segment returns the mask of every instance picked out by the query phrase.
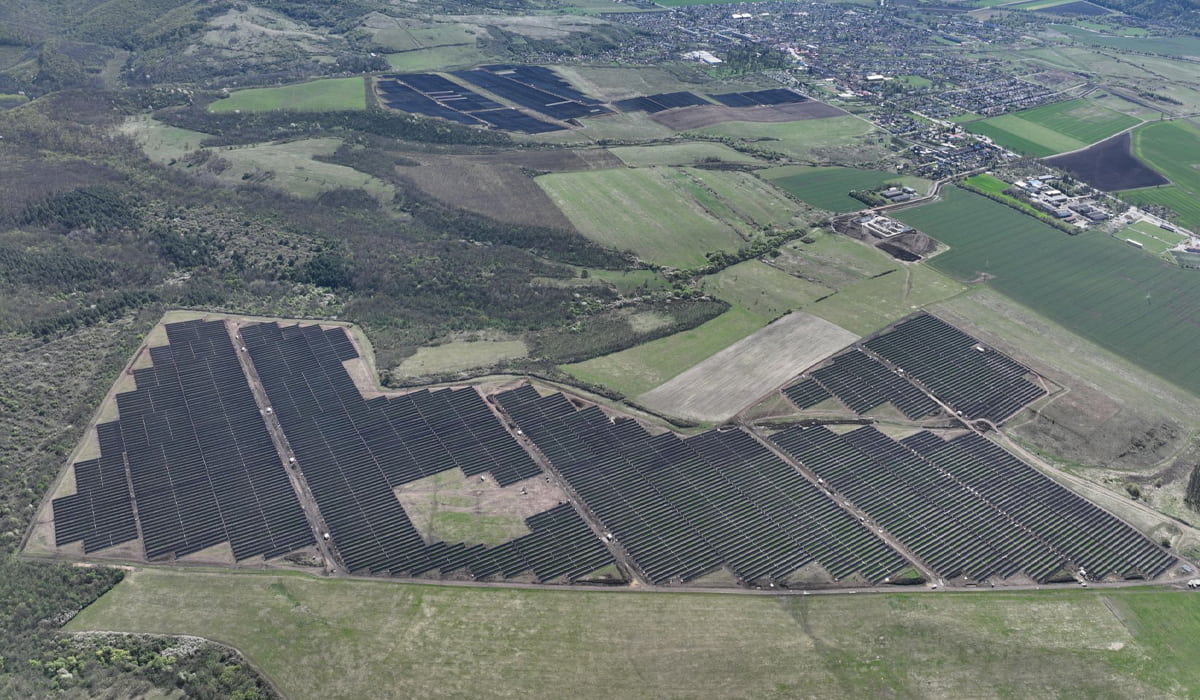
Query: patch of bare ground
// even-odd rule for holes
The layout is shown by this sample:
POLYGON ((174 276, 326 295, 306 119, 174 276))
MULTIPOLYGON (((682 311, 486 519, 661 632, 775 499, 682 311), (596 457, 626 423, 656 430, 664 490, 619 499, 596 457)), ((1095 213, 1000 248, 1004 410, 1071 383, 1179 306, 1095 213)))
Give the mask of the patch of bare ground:
POLYGON ((777 123, 842 116, 848 113, 840 109, 819 101, 808 100, 800 103, 737 108, 720 105, 694 106, 660 112, 650 117, 655 121, 674 130, 685 130, 696 129, 732 121, 760 123, 777 123))
POLYGON ((639 396, 637 402, 653 410, 697 422, 720 422, 730 418, 754 403, 758 399, 814 363, 819 362, 858 339, 856 335, 832 323, 803 312, 794 312, 730 346, 665 383, 639 396))

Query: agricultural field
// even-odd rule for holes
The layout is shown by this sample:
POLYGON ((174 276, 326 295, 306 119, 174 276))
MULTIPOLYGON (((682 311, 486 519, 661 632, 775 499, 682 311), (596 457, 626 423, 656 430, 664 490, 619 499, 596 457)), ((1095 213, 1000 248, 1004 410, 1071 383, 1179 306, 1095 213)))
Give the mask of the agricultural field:
POLYGON ((759 171, 759 175, 814 207, 843 214, 864 208, 868 205, 848 195, 849 191, 877 189, 890 184, 911 186, 921 194, 928 190, 929 182, 922 178, 902 176, 887 172, 836 167, 783 166, 759 171))
POLYGON ((1190 391, 1200 392, 1200 358, 1191 350, 1196 308, 1188 301, 1197 297, 1200 278, 1188 271, 1139 253, 1114 237, 1095 235, 1068 236, 1007 207, 954 187, 943 192, 943 201, 903 212, 897 217, 952 247, 931 260, 932 267, 965 281, 986 278, 989 285, 1081 335, 1190 391))
POLYGON ((697 327, 618 352, 578 363, 562 366, 564 371, 582 381, 608 387, 628 397, 636 396, 662 384, 732 344, 752 334, 765 326, 771 319, 741 308, 735 306, 719 316, 697 327))
POLYGON ((1142 244, 1145 250, 1160 255, 1188 239, 1181 234, 1169 232, 1154 224, 1147 221, 1139 221, 1123 229, 1115 234, 1119 239, 1127 239, 1136 241, 1142 244))
POLYGON ((696 130, 701 134, 735 139, 753 149, 778 152, 800 159, 819 157, 822 153, 835 152, 839 147, 860 146, 878 134, 875 126, 862 119, 850 115, 826 118, 776 123, 727 122, 696 130))
POLYGON ((1000 146, 1031 155, 1042 157, 1083 148, 1140 123, 1137 118, 1115 111, 1089 100, 1077 99, 1047 105, 966 124, 968 131, 989 137, 1000 146))
POLYGON ((737 151, 723 144, 707 142, 687 142, 685 143, 648 146, 629 146, 610 148, 610 152, 630 167, 695 165, 702 163, 714 163, 718 162, 748 164, 759 164, 763 162, 755 156, 737 151))
POLYGON ((1122 195, 1138 203, 1152 203, 1166 205, 1179 215, 1179 223, 1189 228, 1200 229, 1200 128, 1191 122, 1179 120, 1149 124, 1134 132, 1132 147, 1133 153, 1171 181, 1172 187, 1151 189, 1128 192, 1122 195))
POLYGON ((1147 187, 1167 184, 1167 180, 1132 154, 1132 138, 1129 132, 1125 132, 1083 150, 1047 159, 1048 164, 1067 170, 1080 179, 1098 189, 1112 191, 1147 187))
POLYGON ((254 88, 232 92, 229 97, 210 103, 209 110, 213 112, 227 112, 242 111, 251 112, 281 110, 314 111, 361 110, 366 108, 365 87, 363 77, 325 79, 272 88, 254 88))
POLYGON ((1187 592, 1145 589, 996 593, 899 593, 886 595, 779 597, 487 589, 319 579, 303 575, 143 569, 135 572, 68 623, 67 631, 112 630, 198 635, 236 646, 290 698, 364 697, 385 687, 398 694, 421 697, 471 697, 506 692, 513 697, 560 697, 565 684, 582 699, 633 696, 791 698, 820 688, 849 697, 1019 697, 1040 694, 1122 698, 1185 694, 1200 684, 1200 671, 1192 661, 1200 651, 1200 615, 1187 592), (462 638, 471 637, 470 663, 487 673, 462 673, 462 638), (665 633, 685 629, 704 629, 703 635, 665 633))
POLYGON ((1054 29, 1074 41, 1100 47, 1175 57, 1200 56, 1200 38, 1183 34, 1176 36, 1114 36, 1084 28, 1067 25, 1054 25, 1054 29))
POLYGON ((701 423, 715 423, 727 420, 805 368, 824 359, 858 339, 855 334, 809 314, 797 312, 782 317, 761 330, 719 352, 663 384, 635 399, 637 403, 659 413, 701 423))
POLYGON ((544 175, 535 180, 580 232, 598 242, 620 250, 633 250, 641 259, 677 267, 689 267, 703 264, 706 252, 717 250, 733 251, 743 243, 743 236, 764 226, 780 225, 791 221, 796 207, 782 195, 745 173, 652 167, 544 175))
POLYGON ((493 365, 497 363, 527 356, 528 349, 522 340, 456 340, 442 345, 422 347, 413 355, 407 358, 392 371, 393 376, 402 378, 438 375, 469 370, 493 365))

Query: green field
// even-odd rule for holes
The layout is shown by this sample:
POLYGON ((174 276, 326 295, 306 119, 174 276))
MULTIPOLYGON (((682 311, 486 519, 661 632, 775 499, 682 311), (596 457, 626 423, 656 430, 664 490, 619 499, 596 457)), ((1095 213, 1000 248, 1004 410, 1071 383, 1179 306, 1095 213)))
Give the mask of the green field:
POLYGON ((209 104, 209 110, 213 112, 245 111, 249 112, 279 110, 312 111, 361 110, 366 108, 364 79, 359 77, 318 80, 273 88, 257 88, 235 91, 228 97, 209 104))
POLYGON ((735 306, 719 316, 693 329, 668 336, 625 350, 575 364, 562 366, 563 370, 580 380, 609 387, 627 396, 635 396, 656 387, 726 347, 764 327, 772 318, 735 306))
POLYGON ((385 54, 385 58, 392 70, 403 72, 421 72, 443 70, 472 66, 488 58, 473 44, 457 45, 439 46, 396 53, 385 54))
POLYGON ((799 278, 757 260, 749 260, 703 278, 702 289, 732 304, 768 318, 774 318, 801 307, 817 298, 830 294, 832 290, 819 284, 799 278))
POLYGON ((347 580, 323 580, 305 575, 148 569, 135 572, 67 624, 68 631, 101 630, 199 635, 236 646, 290 698, 435 697, 562 698, 566 687, 573 698, 606 700, 629 697, 712 698, 888 697, 912 698, 1053 697, 1120 698, 1191 695, 1200 684, 1200 607, 1188 592, 1141 589, 1037 592, 909 593, 794 597, 473 588, 347 580))
POLYGON ((630 167, 642 167, 656 165, 691 165, 707 162, 718 162, 752 164, 762 163, 760 159, 748 154, 742 153, 722 144, 707 142, 686 142, 686 143, 645 146, 630 146, 611 148, 610 152, 630 167))
POLYGON ((1170 186, 1128 191, 1121 195, 1136 204, 1158 204, 1169 207, 1178 214, 1178 222, 1189 229, 1200 230, 1200 128, 1188 121, 1171 121, 1148 124, 1134 132, 1132 146, 1133 153, 1174 183, 1170 186))
POLYGON ((1115 235, 1120 239, 1128 239, 1141 243, 1144 250, 1160 255, 1184 241, 1186 237, 1180 234, 1168 232, 1153 224, 1146 221, 1140 221, 1124 228, 1115 235))
POLYGON ((927 191, 929 182, 918 178, 904 178, 896 174, 887 172, 838 167, 783 166, 759 171, 759 175, 804 201, 817 208, 840 213, 850 212, 866 208, 866 204, 848 195, 851 190, 867 190, 876 189, 890 183, 911 185, 921 193, 927 191))
POLYGON ((1107 235, 1068 236, 1007 207, 958 188, 943 189, 943 201, 900 213, 897 217, 952 247, 930 262, 936 268, 965 281, 988 275, 991 286, 1047 317, 1193 393, 1200 393, 1200 354, 1194 353, 1194 326, 1200 319, 1193 300, 1200 296, 1200 276, 1133 250, 1123 242, 1107 235))
POLYGON ((756 149, 779 152, 797 158, 808 158, 817 150, 858 144, 877 131, 875 127, 865 120, 851 116, 834 117, 777 123, 728 122, 698 129, 696 133, 737 139, 756 149))
POLYGON ((1112 36, 1069 25, 1055 25, 1054 29, 1065 34, 1072 40, 1092 45, 1141 53, 1151 53, 1175 57, 1200 56, 1200 38, 1183 34, 1176 36, 1112 36))
POLYGON ((449 373, 489 366, 506 360, 525 357, 529 351, 524 342, 519 340, 465 340, 451 342, 436 346, 419 348, 416 353, 405 359, 392 373, 401 377, 411 377, 449 373))
POLYGON ((987 136, 1000 146, 1031 155, 1042 157, 1083 148, 1139 123, 1138 119, 1084 99, 1076 99, 1034 108, 965 124, 966 128, 973 133, 987 136))
POLYGON ((735 251, 747 237, 763 228, 789 225, 798 213, 796 205, 781 193, 748 173, 687 168, 652 167, 551 174, 536 178, 542 188, 580 232, 598 242, 620 250, 632 250, 643 260, 678 267, 692 267, 705 263, 705 253, 716 250, 735 251))

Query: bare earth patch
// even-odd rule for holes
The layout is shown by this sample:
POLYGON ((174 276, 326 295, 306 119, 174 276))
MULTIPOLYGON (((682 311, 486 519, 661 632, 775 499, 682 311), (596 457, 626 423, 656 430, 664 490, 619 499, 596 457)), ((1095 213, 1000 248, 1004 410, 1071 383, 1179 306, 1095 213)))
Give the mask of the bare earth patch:
POLYGON ((819 101, 811 100, 803 102, 788 104, 737 108, 720 105, 695 106, 664 111, 652 116, 653 120, 663 125, 676 130, 685 130, 701 128, 721 123, 733 121, 763 123, 785 122, 841 116, 847 114, 843 110, 819 101))
POLYGON ((665 383, 639 396, 637 402, 649 408, 678 417, 701 422, 719 422, 729 419, 790 378, 857 340, 858 336, 832 323, 803 312, 795 312, 780 319, 712 356, 665 383))

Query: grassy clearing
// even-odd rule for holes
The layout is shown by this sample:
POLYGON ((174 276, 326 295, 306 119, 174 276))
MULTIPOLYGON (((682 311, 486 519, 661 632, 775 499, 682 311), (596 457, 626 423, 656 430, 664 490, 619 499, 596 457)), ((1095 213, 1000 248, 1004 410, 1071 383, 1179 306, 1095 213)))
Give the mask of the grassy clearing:
POLYGON ((799 207, 776 188, 747 172, 688 168, 684 171, 702 187, 716 196, 717 200, 730 210, 733 215, 728 221, 733 222, 744 236, 765 228, 775 228, 800 225, 806 222, 798 214, 799 207))
POLYGON ((935 270, 921 265, 901 266, 892 273, 866 279, 847 285, 826 298, 804 307, 805 310, 860 335, 867 335, 923 307, 952 297, 964 291, 964 286, 935 270))
POLYGON ((742 242, 736 231, 722 219, 728 212, 714 196, 700 188, 686 172, 667 168, 638 168, 543 175, 537 182, 580 232, 598 242, 620 250, 632 250, 643 259, 667 265, 687 267, 703 264, 705 252, 716 250, 735 250, 742 242))
POLYGON ((485 340, 465 341, 451 342, 431 347, 422 347, 413 355, 403 361, 393 372, 401 377, 412 377, 443 374, 490 366, 507 360, 524 357, 528 354, 528 349, 522 340, 485 340))
POLYGON ((213 112, 245 111, 250 112, 278 110, 313 111, 362 110, 366 107, 364 79, 359 77, 317 80, 293 85, 269 88, 254 88, 233 92, 229 97, 210 104, 209 110, 213 112))
POLYGON ((887 172, 838 167, 783 166, 759 171, 759 175, 804 201, 818 208, 840 213, 850 212, 865 208, 864 203, 848 195, 849 191, 877 189, 887 184, 906 184, 923 193, 928 190, 929 182, 920 178, 906 178, 887 172))
POLYGON ((759 159, 751 155, 742 153, 722 144, 706 142, 689 142, 685 143, 650 146, 631 146, 611 148, 610 152, 630 167, 641 167, 657 165, 693 165, 706 162, 718 162, 752 164, 762 163, 759 159))
POLYGON ((800 696, 949 698, 1059 696, 1119 698, 1190 694, 1200 683, 1200 613, 1188 593, 1147 589, 998 593, 917 593, 789 598, 751 596, 459 588, 348 580, 324 580, 298 575, 148 569, 135 572, 69 623, 68 631, 109 630, 199 635, 237 646, 292 698, 350 698, 386 693, 413 697, 561 697, 565 685, 579 698, 646 697, 794 698, 800 696))
POLYGON ((969 131, 987 136, 1003 147, 1037 156, 1046 156, 1082 148, 1105 139, 1125 129, 1138 124, 1140 120, 1084 99, 1077 99, 1043 106, 966 124, 969 131))
POLYGON ((718 352, 765 326, 770 319, 739 307, 734 307, 723 314, 695 328, 628 349, 583 362, 560 367, 565 371, 580 380, 609 387, 629 397, 636 396, 658 386, 718 352))
POLYGON ((750 260, 727 268, 716 274, 703 278, 703 290, 732 304, 768 318, 776 318, 831 292, 830 288, 792 275, 757 260, 750 260))
POLYGON ((1067 236, 1007 207, 953 187, 943 192, 943 201, 900 213, 899 218, 952 247, 932 260, 933 267, 966 281, 987 273, 994 288, 1094 342, 1195 393, 1200 393, 1200 357, 1193 352, 1196 305, 1183 302, 1200 296, 1200 276, 1134 251, 1125 243, 1106 235, 1067 236))
POLYGON ((418 49, 384 55, 391 69, 402 72, 423 72, 461 68, 476 65, 488 57, 473 44, 440 46, 418 49))
POLYGON ((867 121, 851 116, 823 118, 779 123, 726 122, 697 130, 702 134, 732 138, 765 151, 777 151, 796 158, 808 158, 818 150, 859 144, 876 132, 876 128, 867 121))

